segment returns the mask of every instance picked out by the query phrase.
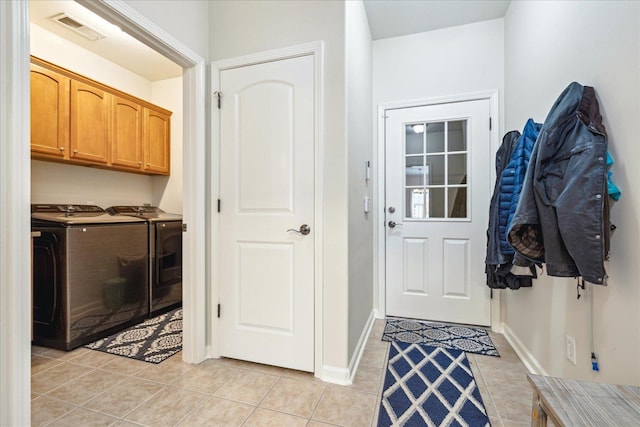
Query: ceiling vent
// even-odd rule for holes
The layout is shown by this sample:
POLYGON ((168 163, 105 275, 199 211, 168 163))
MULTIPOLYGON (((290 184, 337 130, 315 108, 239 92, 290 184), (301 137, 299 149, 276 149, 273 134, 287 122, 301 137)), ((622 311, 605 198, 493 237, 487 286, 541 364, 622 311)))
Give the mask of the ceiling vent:
POLYGON ((96 30, 81 22, 77 19, 65 13, 61 13, 51 17, 52 20, 58 23, 66 28, 75 32, 88 39, 92 41, 96 41, 106 37, 105 35, 96 30))

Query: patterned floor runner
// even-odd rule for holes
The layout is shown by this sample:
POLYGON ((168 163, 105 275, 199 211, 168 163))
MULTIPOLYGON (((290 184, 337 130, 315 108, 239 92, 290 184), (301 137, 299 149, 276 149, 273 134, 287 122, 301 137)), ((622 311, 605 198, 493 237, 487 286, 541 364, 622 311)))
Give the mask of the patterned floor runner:
POLYGON ((413 427, 426 426, 458 426, 481 427, 490 426, 490 422, 471 370, 467 357, 463 351, 401 342, 392 342, 390 349, 381 403, 379 408, 378 427, 399 426, 413 427))
POLYGON ((157 364, 178 352, 182 349, 182 309, 180 308, 147 320, 142 323, 110 336, 99 340, 85 346, 87 348, 157 364))
POLYGON ((450 349, 456 349, 471 353, 500 357, 498 352, 485 329, 463 325, 395 318, 388 318, 382 338, 383 341, 398 341, 408 343, 415 343, 450 349))

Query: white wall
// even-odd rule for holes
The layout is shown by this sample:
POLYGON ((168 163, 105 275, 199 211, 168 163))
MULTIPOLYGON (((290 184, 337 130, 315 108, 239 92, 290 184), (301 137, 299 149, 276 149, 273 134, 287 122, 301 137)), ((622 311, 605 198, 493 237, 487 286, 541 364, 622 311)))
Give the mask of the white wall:
POLYGON ((160 105, 173 112, 171 119, 171 141, 170 176, 152 176, 152 204, 170 213, 182 213, 183 170, 183 102, 182 77, 152 83, 152 95, 151 102, 160 105))
POLYGON ((363 1, 346 1, 345 6, 345 19, 346 97, 348 165, 349 230, 348 234, 349 260, 349 303, 348 307, 349 339, 349 359, 353 357, 360 337, 372 312, 373 306, 373 213, 364 213, 363 201, 365 196, 372 197, 372 182, 366 180, 366 172, 365 163, 373 161, 373 123, 371 114, 372 102, 372 41, 363 1))
POLYGON ((159 1, 137 0, 124 0, 125 3, 146 17, 203 58, 207 59, 209 54, 209 40, 210 18, 209 11, 211 2, 198 0, 165 0, 159 1))
POLYGON ((118 204, 164 203, 168 205, 167 211, 181 213, 182 181, 182 113, 181 78, 154 83, 128 70, 61 38, 35 25, 30 25, 31 54, 35 56, 160 106, 174 112, 172 119, 172 162, 171 177, 158 177, 43 161, 31 161, 31 203, 59 203, 96 204, 104 208, 118 204))
POLYGON ((151 83, 144 78, 77 45, 66 40, 36 25, 30 24, 30 46, 31 54, 67 69, 123 91, 140 98, 148 100, 152 93, 151 83))
POLYGON ((638 260, 638 242, 640 238, 640 145, 638 141, 640 106, 639 53, 640 3, 605 1, 537 1, 533 2, 512 2, 505 18, 505 107, 506 129, 520 129, 529 116, 542 123, 557 97, 571 81, 594 87, 609 138, 609 149, 616 161, 613 170, 615 182, 621 187, 624 196, 611 208, 612 220, 619 228, 612 237, 611 260, 606 266, 610 278, 608 287, 595 287, 594 307, 595 341, 601 372, 591 372, 588 318, 588 297, 576 298, 576 280, 544 277, 534 282, 534 287, 513 292, 505 291, 506 328, 520 341, 531 360, 536 361, 548 374, 593 381, 640 385, 640 309, 640 264, 638 260), (577 345, 577 367, 565 359, 565 334, 574 337, 577 345))
POLYGON ((347 239, 348 231, 347 151, 345 129, 344 30, 344 5, 341 1, 217 1, 211 3, 211 59, 215 61, 268 50, 287 47, 322 40, 324 44, 324 121, 321 131, 324 143, 322 149, 324 166, 322 183, 324 242, 322 271, 324 281, 322 285, 324 306, 323 319, 323 361, 325 365, 341 370, 348 366, 348 243, 347 239))
MULTIPOLYGON (((457 95, 490 90, 498 90, 500 117, 498 129, 502 129, 504 89, 504 27, 502 18, 488 21, 399 37, 377 40, 373 41, 373 107, 377 110, 378 105, 385 103, 457 95)), ((380 119, 374 110, 375 121, 374 138, 378 142, 377 125, 380 119)), ((376 156, 375 171, 385 166, 378 165, 376 156)), ((376 283, 380 280, 376 271, 374 279, 376 283)), ((384 199, 377 202, 382 209, 384 199)), ((379 191, 375 184, 374 194, 379 191)), ((379 304, 376 294, 375 305, 379 304)))
POLYGON ((502 104, 504 89, 504 31, 502 18, 482 22, 405 36, 377 40, 373 41, 373 99, 374 107, 381 103, 447 96, 490 90, 499 90, 500 106, 502 104))

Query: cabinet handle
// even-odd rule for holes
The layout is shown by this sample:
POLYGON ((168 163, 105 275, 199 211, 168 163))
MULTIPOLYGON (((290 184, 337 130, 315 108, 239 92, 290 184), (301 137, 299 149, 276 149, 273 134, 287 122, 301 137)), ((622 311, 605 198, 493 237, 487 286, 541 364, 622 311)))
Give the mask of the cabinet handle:
POLYGON ((76 149, 77 150, 73 150, 74 155, 75 154, 78 154, 78 150, 76 149))
POLYGON ((64 151, 66 149, 63 147, 59 147, 60 152, 61 151, 64 151))
POLYGON ((149 163, 147 163, 146 166, 149 167, 152 165, 149 163))
POLYGON ((138 161, 138 163, 137 161, 138 165, 142 165, 142 161, 138 161))

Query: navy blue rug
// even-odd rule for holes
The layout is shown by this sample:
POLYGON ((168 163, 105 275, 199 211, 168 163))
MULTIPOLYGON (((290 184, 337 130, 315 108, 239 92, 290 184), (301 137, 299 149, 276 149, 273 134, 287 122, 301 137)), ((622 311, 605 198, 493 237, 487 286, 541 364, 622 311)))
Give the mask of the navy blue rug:
POLYGON ((465 325, 397 318, 388 318, 382 338, 383 341, 398 341, 408 343, 414 343, 452 349, 456 349, 471 353, 500 357, 498 352, 485 329, 465 325))
POLYGON ((467 358, 463 351, 401 342, 392 342, 390 349, 378 419, 378 427, 399 426, 413 427, 426 426, 457 426, 480 427, 490 426, 490 422, 467 358))

